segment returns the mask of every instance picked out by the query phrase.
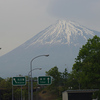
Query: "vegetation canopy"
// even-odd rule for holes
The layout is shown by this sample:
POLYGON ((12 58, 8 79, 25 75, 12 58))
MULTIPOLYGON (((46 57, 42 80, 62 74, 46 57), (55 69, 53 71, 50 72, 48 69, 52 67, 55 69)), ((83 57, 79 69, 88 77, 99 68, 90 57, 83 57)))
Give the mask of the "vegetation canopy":
POLYGON ((81 88, 84 89, 95 89, 99 88, 100 90, 100 59, 99 61, 100 57, 100 38, 96 36, 95 35, 92 39, 88 39, 87 43, 85 45, 84 44, 80 50, 78 55, 76 59, 75 60, 75 64, 73 65, 72 72, 74 76, 74 78, 78 80, 78 81, 81 85, 81 88))

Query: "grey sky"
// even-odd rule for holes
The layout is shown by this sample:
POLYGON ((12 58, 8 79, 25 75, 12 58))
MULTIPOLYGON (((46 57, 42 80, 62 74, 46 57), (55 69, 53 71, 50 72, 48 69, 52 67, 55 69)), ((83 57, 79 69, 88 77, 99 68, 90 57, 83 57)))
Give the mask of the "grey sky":
POLYGON ((2 48, 0 51, 0 55, 2 55, 10 51, 23 43, 45 28, 54 23, 56 20, 61 19, 66 19, 75 21, 87 27, 95 30, 100 31, 100 25, 99 21, 100 17, 100 0, 0 0, 0 47, 2 48))
POLYGON ((100 15, 100 0, 54 0, 53 4, 52 2, 52 7, 49 11, 50 15, 51 13, 52 15, 57 17, 70 19, 83 24, 86 25, 86 26, 97 30, 100 31, 100 27, 99 29, 100 25, 99 23, 100 15))

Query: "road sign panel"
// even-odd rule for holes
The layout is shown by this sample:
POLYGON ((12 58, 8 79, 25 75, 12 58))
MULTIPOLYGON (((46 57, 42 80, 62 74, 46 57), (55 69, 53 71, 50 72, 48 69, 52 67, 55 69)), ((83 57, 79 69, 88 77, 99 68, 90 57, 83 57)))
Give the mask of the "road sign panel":
POLYGON ((38 79, 38 84, 41 85, 50 85, 52 82, 52 80, 50 76, 39 76, 38 79))
POLYGON ((26 84, 26 78, 24 77, 13 77, 12 81, 12 85, 17 86, 27 85, 26 84))

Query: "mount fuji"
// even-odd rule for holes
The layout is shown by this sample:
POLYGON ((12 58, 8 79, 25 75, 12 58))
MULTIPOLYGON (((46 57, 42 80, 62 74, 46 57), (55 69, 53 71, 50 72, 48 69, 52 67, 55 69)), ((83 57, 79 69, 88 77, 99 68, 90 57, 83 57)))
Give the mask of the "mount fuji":
POLYGON ((56 23, 51 25, 27 41, 23 44, 6 54, 0 57, 0 77, 12 77, 20 74, 23 75, 28 75, 28 74, 30 70, 30 61, 35 57, 41 55, 48 54, 51 56, 47 57, 40 57, 36 59, 32 62, 32 68, 42 68, 42 70, 41 71, 37 70, 34 70, 33 73, 34 76, 38 76, 45 75, 45 71, 47 71, 52 68, 52 67, 57 66, 61 72, 65 70, 63 69, 67 68, 68 71, 71 71, 71 69, 77 56, 80 49, 87 41, 87 39, 91 38, 95 35, 100 36, 100 32, 93 30, 87 28, 75 22, 63 20, 58 20, 56 23))

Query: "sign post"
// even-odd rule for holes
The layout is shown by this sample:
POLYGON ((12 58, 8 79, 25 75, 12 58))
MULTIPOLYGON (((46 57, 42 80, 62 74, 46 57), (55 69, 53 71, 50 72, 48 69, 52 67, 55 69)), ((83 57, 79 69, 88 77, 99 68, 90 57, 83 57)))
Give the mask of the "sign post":
POLYGON ((21 100, 22 100, 22 86, 25 85, 26 85, 26 78, 24 77, 13 77, 12 80, 12 100, 13 100, 13 86, 21 86, 21 100))
POLYGON ((39 76, 38 79, 38 84, 41 85, 49 85, 53 82, 52 81, 50 76, 39 76))
POLYGON ((14 86, 21 86, 26 85, 26 78, 24 77, 13 77, 12 84, 14 86))

